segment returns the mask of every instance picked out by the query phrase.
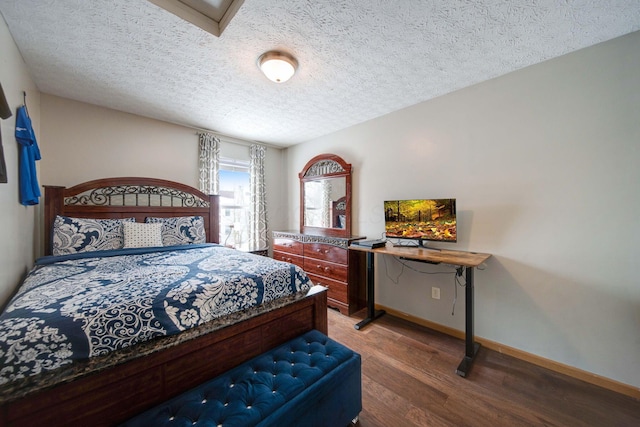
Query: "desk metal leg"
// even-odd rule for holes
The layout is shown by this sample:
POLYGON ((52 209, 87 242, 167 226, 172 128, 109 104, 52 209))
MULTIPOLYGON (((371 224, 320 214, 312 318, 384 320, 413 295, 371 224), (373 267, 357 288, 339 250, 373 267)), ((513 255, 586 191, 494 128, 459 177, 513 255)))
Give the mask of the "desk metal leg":
POLYGON ((474 316, 474 267, 466 267, 465 305, 465 356, 456 370, 456 374, 466 378, 474 359, 480 347, 480 344, 474 342, 474 330, 473 326, 474 316))
POLYGON ((385 314, 385 310, 375 310, 375 277, 374 252, 366 252, 366 264, 367 270, 366 274, 367 286, 367 317, 355 325, 354 326, 355 330, 359 330, 377 318, 385 314))

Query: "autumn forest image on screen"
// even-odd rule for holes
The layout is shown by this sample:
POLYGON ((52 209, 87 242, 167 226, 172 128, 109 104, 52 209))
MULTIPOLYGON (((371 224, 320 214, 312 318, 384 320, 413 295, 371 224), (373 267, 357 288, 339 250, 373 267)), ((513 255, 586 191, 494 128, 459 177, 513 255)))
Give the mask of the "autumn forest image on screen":
POLYGON ((385 230, 387 238, 419 239, 456 242, 457 238, 456 207, 456 199, 432 199, 428 200, 412 200, 384 201, 385 219, 385 230))

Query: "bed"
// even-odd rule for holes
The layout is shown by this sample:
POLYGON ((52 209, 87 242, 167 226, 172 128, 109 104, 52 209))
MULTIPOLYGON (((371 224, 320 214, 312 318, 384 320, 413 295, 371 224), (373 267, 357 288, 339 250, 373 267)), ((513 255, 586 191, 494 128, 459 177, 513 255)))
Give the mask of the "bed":
POLYGON ((170 181, 146 178, 113 178, 92 181, 72 187, 45 186, 44 227, 46 256, 40 259, 0 318, 0 327, 20 325, 18 329, 0 329, 0 426, 21 425, 115 425, 313 328, 327 334, 326 291, 312 285, 299 267, 219 246, 217 196, 209 196, 191 187, 170 181), (72 333, 60 332, 63 326, 81 332, 77 342, 72 333), (22 347, 34 335, 35 349, 22 347), (125 293, 107 294, 113 289, 123 289, 125 293), (97 317, 87 317, 86 312, 98 313, 97 317), (114 245, 113 236, 124 240, 114 245), (96 220, 101 228, 95 233, 96 220), (61 303, 50 303, 57 297, 61 303))

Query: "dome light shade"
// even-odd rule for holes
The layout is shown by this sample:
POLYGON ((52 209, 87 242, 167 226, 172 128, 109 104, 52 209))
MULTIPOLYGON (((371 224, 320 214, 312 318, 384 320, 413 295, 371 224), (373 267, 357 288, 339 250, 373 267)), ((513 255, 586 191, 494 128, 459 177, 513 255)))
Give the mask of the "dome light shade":
POLYGON ((258 60, 258 65, 267 78, 277 83, 283 83, 290 79, 294 74, 298 66, 296 59, 292 56, 286 53, 274 51, 269 51, 260 56, 258 60))

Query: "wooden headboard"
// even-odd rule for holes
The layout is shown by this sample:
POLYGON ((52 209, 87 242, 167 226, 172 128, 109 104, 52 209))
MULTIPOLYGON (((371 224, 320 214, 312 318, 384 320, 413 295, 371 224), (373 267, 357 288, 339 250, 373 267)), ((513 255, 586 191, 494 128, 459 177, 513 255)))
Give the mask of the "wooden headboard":
POLYGON ((207 242, 219 243, 219 203, 217 195, 208 195, 190 186, 168 180, 136 177, 118 177, 90 181, 68 188, 60 186, 45 186, 44 236, 46 256, 51 254, 51 231, 56 215, 80 218, 126 218, 135 217, 137 222, 144 222, 146 216, 163 217, 192 216, 200 215, 204 218, 207 242))

